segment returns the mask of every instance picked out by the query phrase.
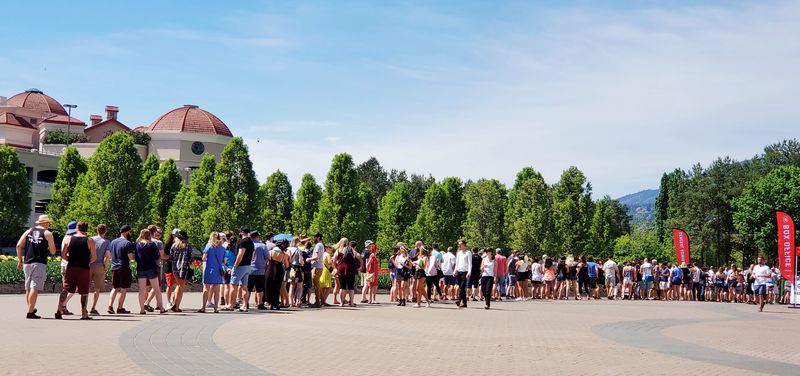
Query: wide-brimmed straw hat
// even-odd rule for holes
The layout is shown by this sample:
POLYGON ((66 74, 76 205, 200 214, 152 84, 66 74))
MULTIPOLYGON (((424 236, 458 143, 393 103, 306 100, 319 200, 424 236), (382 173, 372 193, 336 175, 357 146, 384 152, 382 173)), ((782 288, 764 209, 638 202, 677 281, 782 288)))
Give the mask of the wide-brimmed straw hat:
POLYGON ((52 223, 51 219, 50 219, 49 215, 45 214, 44 215, 40 215, 35 223, 38 224, 48 223, 52 223))

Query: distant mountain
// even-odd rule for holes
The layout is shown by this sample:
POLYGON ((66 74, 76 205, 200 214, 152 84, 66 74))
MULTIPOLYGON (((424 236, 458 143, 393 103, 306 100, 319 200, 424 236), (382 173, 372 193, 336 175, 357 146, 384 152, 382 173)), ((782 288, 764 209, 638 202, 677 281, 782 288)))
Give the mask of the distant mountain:
POLYGON ((617 199, 621 203, 628 207, 628 213, 632 219, 632 223, 655 222, 655 202, 659 193, 659 189, 650 189, 623 196, 617 199))

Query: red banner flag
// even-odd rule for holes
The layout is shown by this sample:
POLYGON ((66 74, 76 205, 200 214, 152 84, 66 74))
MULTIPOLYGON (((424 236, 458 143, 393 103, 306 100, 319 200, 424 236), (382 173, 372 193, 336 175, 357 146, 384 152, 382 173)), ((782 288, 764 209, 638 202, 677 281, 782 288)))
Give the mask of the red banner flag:
POLYGON ((678 265, 690 263, 690 241, 688 236, 684 230, 677 228, 673 228, 673 239, 676 255, 676 260, 678 265))
POLYGON ((781 274, 785 279, 793 281, 794 279, 796 251, 795 244, 795 225, 793 219, 786 212, 776 211, 778 235, 778 258, 780 265, 781 274))

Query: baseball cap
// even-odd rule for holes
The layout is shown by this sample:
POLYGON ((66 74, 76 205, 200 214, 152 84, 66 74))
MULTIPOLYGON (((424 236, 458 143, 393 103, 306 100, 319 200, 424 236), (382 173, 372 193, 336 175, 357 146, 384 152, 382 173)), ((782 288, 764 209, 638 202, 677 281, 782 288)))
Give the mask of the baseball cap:
POLYGON ((367 242, 366 240, 364 246, 367 247, 372 244, 373 244, 375 243, 371 240, 367 240, 367 242))
POLYGON ((239 228, 239 232, 242 233, 248 233, 249 235, 250 231, 249 228, 245 226, 243 226, 239 228))
POLYGON ((123 233, 128 232, 132 230, 130 226, 128 225, 124 225, 120 227, 120 231, 118 232, 123 233))
POLYGON ((65 235, 72 235, 76 233, 77 231, 77 222, 75 221, 70 221, 67 226, 67 230, 65 235))
POLYGON ((254 230, 255 231, 250 232, 250 236, 253 237, 260 237, 260 233, 259 232, 254 230))

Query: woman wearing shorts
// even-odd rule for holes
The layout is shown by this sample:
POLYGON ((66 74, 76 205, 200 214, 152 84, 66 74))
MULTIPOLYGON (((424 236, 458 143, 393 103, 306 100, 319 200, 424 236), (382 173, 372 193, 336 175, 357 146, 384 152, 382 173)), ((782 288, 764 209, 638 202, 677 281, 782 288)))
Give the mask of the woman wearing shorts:
POLYGON ((578 271, 576 263, 572 256, 568 256, 566 260, 567 271, 566 275, 565 288, 565 296, 567 300, 569 297, 569 290, 573 291, 575 295, 575 300, 578 300, 580 294, 578 290, 577 275, 578 271))
POLYGON ((290 270, 287 274, 289 278, 289 305, 292 307, 301 307, 302 285, 303 280, 302 265, 304 264, 304 260, 301 249, 298 247, 300 244, 300 240, 298 237, 294 237, 292 243, 288 249, 290 260, 290 270))
POLYGON ((622 277, 623 276, 623 285, 621 293, 623 300, 633 300, 633 287, 634 269, 628 261, 623 263, 622 277))
POLYGON ((552 259, 553 258, 545 258, 544 265, 544 274, 543 279, 545 287, 544 288, 544 295, 546 299, 555 299, 555 294, 554 287, 555 289, 556 270, 556 266, 552 259))
POLYGON ((555 293, 556 299, 564 299, 565 292, 564 287, 566 279, 567 269, 565 256, 561 256, 556 265, 556 276, 555 293))
POLYGON ((394 263, 397 273, 396 279, 397 281, 397 290, 398 306, 405 306, 408 291, 407 288, 408 280, 410 279, 411 267, 407 251, 404 247, 399 247, 397 255, 395 256, 394 263))
POLYGON ((148 293, 147 284, 149 282, 154 292, 157 305, 156 309, 161 313, 167 312, 163 307, 162 297, 159 282, 158 267, 157 262, 161 257, 156 243, 152 242, 151 232, 146 229, 142 229, 136 243, 136 252, 135 257, 137 264, 137 278, 139 294, 140 315, 146 314, 145 301, 148 293))
POLYGON ((672 300, 670 294, 670 284, 671 270, 668 265, 664 263, 665 264, 659 264, 659 287, 661 294, 661 300, 672 300))
POLYGON ((542 264, 540 262, 540 257, 534 257, 534 261, 531 267, 531 280, 532 286, 531 291, 531 295, 533 299, 541 299, 543 296, 543 292, 544 286, 543 281, 544 273, 542 264))
POLYGON ((202 308, 198 310, 198 313, 205 313, 207 305, 213 301, 214 313, 218 313, 220 290, 220 285, 223 283, 225 270, 224 262, 225 254, 221 234, 217 232, 212 232, 209 237, 207 244, 203 251, 203 259, 204 263, 203 276, 203 301, 202 308))
POLYGON ((186 280, 191 277, 191 247, 187 241, 188 237, 185 231, 181 230, 175 235, 175 239, 170 251, 170 260, 172 263, 172 271, 176 286, 174 303, 170 310, 174 312, 182 312, 180 306, 185 288, 186 280))
POLYGON ((671 270, 671 277, 670 281, 671 287, 671 296, 673 300, 683 300, 681 294, 683 282, 683 277, 681 268, 677 264, 673 264, 671 270))
POLYGON ((530 280, 531 276, 529 259, 527 255, 520 253, 518 255, 518 259, 516 263, 517 281, 517 291, 518 295, 516 299, 517 301, 528 300, 527 294, 528 290, 528 281, 530 280))
POLYGON ((577 266, 578 272, 577 276, 578 286, 577 299, 581 300, 584 293, 587 295, 587 300, 589 295, 588 282, 589 279, 588 274, 588 268, 586 258, 584 255, 579 258, 579 262, 577 266))
POLYGON ((417 268, 415 272, 416 286, 417 286, 416 293, 417 298, 415 307, 417 308, 421 307, 421 302, 424 296, 426 303, 426 307, 430 308, 430 300, 426 292, 426 288, 425 284, 426 278, 426 268, 430 260, 430 252, 426 248, 422 247, 419 251, 416 263, 417 268))

